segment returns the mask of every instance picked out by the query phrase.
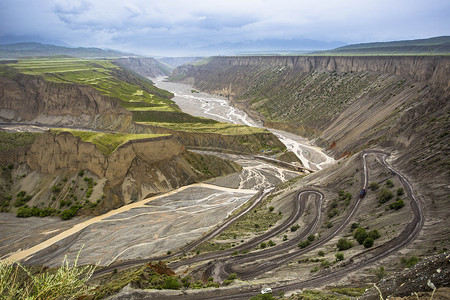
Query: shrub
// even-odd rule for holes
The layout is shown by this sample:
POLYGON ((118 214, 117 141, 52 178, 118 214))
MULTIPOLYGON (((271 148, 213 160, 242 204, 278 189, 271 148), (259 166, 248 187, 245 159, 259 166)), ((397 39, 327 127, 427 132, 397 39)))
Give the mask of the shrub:
POLYGON ((318 253, 318 256, 324 257, 325 255, 324 251, 320 250, 318 253))
POLYGON ((81 210, 81 206, 77 205, 73 206, 69 209, 64 210, 61 214, 61 219, 64 220, 68 220, 74 217, 77 213, 80 208, 81 210))
POLYGON ((310 245, 311 242, 307 239, 308 240, 305 240, 299 243, 298 246, 299 247, 303 249, 304 248, 310 245))
POLYGON ((381 236, 380 232, 376 229, 374 229, 369 232, 368 233, 368 237, 373 238, 371 239, 375 240, 381 237, 381 236))
POLYGON ((400 199, 395 202, 390 204, 389 207, 390 209, 394 209, 397 210, 403 207, 404 205, 404 201, 401 199, 400 199))
POLYGON ((295 225, 291 227, 291 232, 294 232, 300 228, 301 227, 297 224, 295 224, 295 225))
POLYGON ((307 239, 309 240, 307 241, 313 242, 315 239, 315 235, 311 234, 313 235, 309 235, 307 239))
POLYGON ((353 245, 350 241, 345 238, 341 238, 337 243, 337 247, 339 251, 347 250, 348 249, 352 247, 353 245))
POLYGON ((401 262, 405 267, 410 268, 417 264, 420 260, 420 259, 414 256, 412 256, 408 258, 403 258, 402 257, 401 262))
POLYGON ((379 281, 380 280, 384 277, 386 276, 385 268, 382 266, 378 267, 380 268, 375 269, 372 271, 376 277, 377 277, 379 281))
POLYGON ((335 208, 331 209, 328 213, 328 217, 331 218, 335 216, 339 213, 339 210, 335 208))
POLYGON ((78 176, 83 177, 84 173, 84 170, 80 170, 78 174, 78 176))
POLYGON ((330 221, 326 221, 325 224, 326 227, 329 228, 333 227, 333 223, 330 221))
POLYGON ((351 231, 352 231, 357 228, 358 228, 360 224, 355 222, 356 223, 352 223, 351 226, 351 231))
POLYGON ((274 207, 272 206, 271 207, 270 205, 269 210, 271 213, 274 209, 274 207))
POLYGON ((353 236, 356 240, 357 240, 359 244, 363 244, 365 239, 366 239, 368 235, 367 234, 366 230, 363 228, 359 227, 354 231, 353 236))
POLYGON ((398 188, 396 192, 397 196, 402 196, 404 193, 404 189, 402 188, 398 188))
POLYGON ((52 192, 56 194, 59 194, 61 191, 61 187, 57 186, 53 186, 52 188, 52 192))
POLYGON ((276 245, 276 243, 271 240, 269 240, 268 245, 271 247, 276 245))
POLYGON ((331 265, 329 261, 327 260, 325 260, 321 262, 321 267, 323 268, 327 268, 331 265))
POLYGON ((267 247, 267 244, 264 242, 263 241, 260 245, 260 248, 263 249, 267 247))
POLYGON ((287 235, 284 235, 283 237, 283 241, 289 240, 288 239, 287 235))
POLYGON ((374 242, 373 238, 369 237, 368 237, 364 240, 363 244, 365 248, 369 248, 373 246, 374 242))
POLYGON ((375 182, 371 182, 369 186, 369 187, 372 191, 376 191, 379 187, 379 184, 375 182))
POLYGON ((336 260, 336 261, 340 261, 344 260, 344 254, 340 252, 339 252, 335 254, 336 260))
POLYGON ((387 180, 386 182, 386 186, 390 188, 393 188, 394 187, 394 183, 390 180, 387 180))
POLYGON ((387 188, 383 188, 378 194, 378 200, 379 204, 381 204, 385 203, 391 199, 392 197, 393 199, 393 193, 389 190, 387 188))
POLYGON ((169 289, 176 290, 181 288, 181 284, 177 278, 172 276, 171 276, 167 278, 166 279, 164 285, 162 287, 165 289, 169 289))

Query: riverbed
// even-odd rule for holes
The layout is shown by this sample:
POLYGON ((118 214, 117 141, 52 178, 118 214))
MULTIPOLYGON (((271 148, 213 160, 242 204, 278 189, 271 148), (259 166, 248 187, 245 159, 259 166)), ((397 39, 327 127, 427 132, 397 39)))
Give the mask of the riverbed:
MULTIPOLYGON (((181 110, 194 116, 210 118, 218 121, 251 126, 256 127, 262 127, 262 122, 253 119, 243 111, 232 106, 228 99, 218 96, 198 91, 188 84, 178 83, 166 81, 165 76, 152 79, 157 87, 172 92, 176 96, 172 99, 179 106, 181 110)), ((334 159, 326 154, 321 148, 313 145, 310 141, 303 137, 290 133, 279 130, 267 128, 276 135, 283 144, 285 144, 288 150, 294 152, 306 168, 314 170, 320 170, 334 163, 334 159)))

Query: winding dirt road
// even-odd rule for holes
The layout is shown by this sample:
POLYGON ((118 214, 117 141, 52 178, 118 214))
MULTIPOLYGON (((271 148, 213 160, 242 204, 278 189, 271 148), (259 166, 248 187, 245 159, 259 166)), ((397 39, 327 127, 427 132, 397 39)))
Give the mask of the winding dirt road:
MULTIPOLYGON (((295 199, 296 211, 281 225, 262 236, 251 241, 247 245, 241 244, 239 247, 245 250, 246 246, 254 247, 255 243, 265 240, 277 232, 281 232, 301 216, 306 199, 313 195, 316 197, 316 216, 296 239, 285 244, 254 253, 232 257, 226 257, 230 251, 234 251, 238 248, 216 253, 212 253, 172 263, 170 267, 177 267, 186 266, 195 262, 207 261, 219 255, 223 258, 210 263, 205 269, 205 275, 218 274, 222 279, 232 272, 236 272, 239 278, 249 279, 287 263, 300 256, 319 247, 338 235, 354 216, 363 199, 358 199, 339 226, 326 236, 303 249, 298 249, 296 243, 316 230, 320 217, 320 210, 323 196, 320 192, 313 190, 300 191, 295 199), (242 269, 242 265, 255 260, 263 261, 242 269), (288 251, 297 247, 292 253, 288 251)), ((368 155, 374 155, 386 169, 399 178, 404 187, 407 196, 411 199, 410 204, 413 213, 413 217, 400 234, 384 244, 366 251, 351 258, 348 263, 337 269, 310 279, 286 284, 282 284, 272 287, 273 293, 294 291, 304 288, 323 285, 340 279, 347 274, 362 268, 388 256, 411 243, 419 233, 424 223, 424 215, 421 204, 410 183, 406 177, 387 164, 386 157, 390 154, 380 151, 373 150, 362 153, 363 175, 363 189, 368 186, 368 169, 366 160, 368 155)), ((233 289, 217 289, 213 291, 199 291, 195 293, 166 297, 158 295, 158 299, 247 299, 259 293, 259 286, 249 285, 233 289)))

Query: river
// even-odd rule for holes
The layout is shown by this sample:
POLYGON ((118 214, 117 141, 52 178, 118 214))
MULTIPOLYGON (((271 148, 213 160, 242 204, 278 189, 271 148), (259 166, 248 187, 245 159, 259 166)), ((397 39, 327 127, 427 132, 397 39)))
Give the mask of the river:
MULTIPOLYGON (((210 118, 219 121, 258 127, 262 127, 261 122, 254 120, 244 112, 232 106, 226 98, 217 96, 202 92, 195 91, 193 87, 187 84, 170 82, 166 81, 164 77, 160 77, 152 79, 157 87, 172 92, 176 96, 171 100, 174 100, 181 110, 194 116, 210 118)), ((287 149, 295 153, 305 167, 314 170, 320 170, 329 165, 334 163, 334 159, 323 152, 321 148, 315 146, 307 139, 284 131, 267 128, 277 136, 282 143, 286 145, 287 149)))

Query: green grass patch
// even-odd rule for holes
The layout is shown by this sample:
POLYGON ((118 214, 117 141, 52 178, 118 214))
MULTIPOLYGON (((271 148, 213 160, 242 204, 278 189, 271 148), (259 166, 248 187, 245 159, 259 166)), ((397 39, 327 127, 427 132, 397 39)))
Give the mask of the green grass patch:
POLYGON ((119 147, 124 144, 132 140, 147 139, 159 137, 164 136, 170 136, 167 134, 120 134, 118 133, 114 134, 97 132, 85 131, 81 131, 66 129, 50 129, 52 133, 57 135, 63 132, 68 132, 77 137, 80 137, 82 141, 91 143, 95 145, 103 154, 108 156, 112 153, 119 147))
MULTIPOLYGON (((127 108, 126 102, 133 102, 136 104, 130 108, 135 111, 140 103, 144 110, 148 110, 151 107, 158 111, 179 111, 178 106, 168 98, 172 97, 172 93, 160 89, 154 86, 152 82, 141 76, 124 71, 110 60, 94 60, 74 58, 46 58, 42 59, 24 59, 6 65, 23 74, 41 76, 48 81, 60 83, 73 83, 91 86, 99 91, 104 95, 119 99, 121 105, 125 108, 127 108), (145 104, 153 104, 153 106, 149 106, 145 104)), ((2 68, 1 74, 13 76, 15 72, 7 68, 2 68)))
MULTIPOLYGON (((177 119, 172 119, 175 121, 169 123, 164 120, 164 115, 158 116, 155 113, 155 120, 150 122, 138 122, 142 124, 163 127, 169 128, 173 130, 180 131, 189 132, 210 133, 214 133, 226 135, 247 135, 257 133, 261 133, 268 132, 264 129, 242 125, 219 122, 212 122, 208 119, 204 119, 200 118, 196 119, 188 118, 193 121, 183 122, 184 117, 180 118, 178 123, 177 119)), ((172 115, 176 115, 172 113, 172 115)))
POLYGON ((3 143, 0 143, 0 151, 10 150, 16 148, 30 145, 34 142, 36 138, 40 136, 43 133, 25 132, 16 132, 12 133, 0 131, 0 139, 3 143))

